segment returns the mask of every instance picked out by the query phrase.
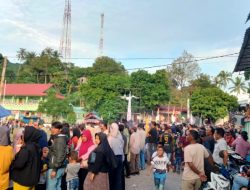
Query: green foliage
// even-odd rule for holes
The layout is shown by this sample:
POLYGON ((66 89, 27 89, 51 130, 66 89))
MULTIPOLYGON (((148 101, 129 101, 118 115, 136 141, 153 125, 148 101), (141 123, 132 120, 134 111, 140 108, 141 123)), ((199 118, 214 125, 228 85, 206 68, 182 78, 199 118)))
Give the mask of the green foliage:
POLYGON ((229 92, 235 92, 237 95, 240 94, 241 91, 246 92, 248 88, 247 87, 245 84, 245 82, 241 79, 243 78, 237 77, 236 76, 235 80, 232 80, 233 86, 228 89, 232 90, 229 92))
POLYGON ((80 89, 82 98, 85 105, 84 107, 89 111, 97 111, 104 119, 108 121, 118 119, 121 113, 125 111, 126 106, 126 102, 119 97, 124 93, 124 89, 129 88, 129 77, 126 75, 115 75, 102 74, 95 76, 88 79, 87 83, 81 85, 80 89))
POLYGON ((190 99, 190 104, 192 112, 195 115, 202 116, 203 118, 207 118, 211 119, 215 121, 220 118, 223 118, 229 113, 227 112, 231 110, 238 107, 237 98, 226 93, 221 90, 222 89, 216 88, 207 88, 203 89, 198 89, 194 91, 190 99))
POLYGON ((62 118, 67 118, 67 122, 72 123, 76 122, 76 118, 73 108, 68 99, 64 99, 62 100, 57 98, 56 95, 56 91, 54 90, 50 90, 46 99, 46 100, 43 101, 39 103, 38 113, 39 112, 41 112, 53 117, 53 120, 56 120, 62 118))
POLYGON ((142 70, 137 71, 131 74, 131 89, 134 89, 133 94, 141 98, 141 104, 142 108, 147 109, 154 109, 157 105, 166 103, 169 101, 170 95, 169 79, 165 70, 160 70, 155 73, 156 74, 151 74, 146 71, 142 70))
POLYGON ((222 88, 222 87, 225 88, 227 87, 230 81, 232 81, 232 74, 228 72, 224 71, 222 71, 216 76, 215 81, 216 86, 222 88))
POLYGON ((190 86, 194 88, 208 88, 215 87, 214 83, 213 85, 209 75, 207 75, 202 73, 196 78, 198 79, 195 79, 190 82, 190 86))

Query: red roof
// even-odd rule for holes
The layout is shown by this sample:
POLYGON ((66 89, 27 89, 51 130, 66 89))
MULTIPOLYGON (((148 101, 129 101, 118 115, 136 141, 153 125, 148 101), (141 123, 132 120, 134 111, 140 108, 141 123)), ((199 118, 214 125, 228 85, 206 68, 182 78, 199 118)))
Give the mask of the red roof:
MULTIPOLYGON (((5 95, 8 96, 43 96, 47 96, 47 95, 46 91, 50 89, 53 85, 54 84, 6 84, 5 91, 5 95)), ((57 97, 61 99, 65 98, 62 95, 58 94, 57 93, 57 97)))

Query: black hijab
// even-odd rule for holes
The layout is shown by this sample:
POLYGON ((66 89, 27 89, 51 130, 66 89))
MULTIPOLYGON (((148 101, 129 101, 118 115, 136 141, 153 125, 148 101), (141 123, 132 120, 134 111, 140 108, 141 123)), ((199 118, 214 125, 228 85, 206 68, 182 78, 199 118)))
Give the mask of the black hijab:
POLYGON ((97 136, 98 136, 100 140, 100 143, 95 150, 97 152, 101 152, 105 155, 107 163, 108 163, 110 167, 115 168, 117 167, 117 165, 114 153, 109 144, 107 137, 107 135, 101 132, 98 133, 94 135, 97 136))
POLYGON ((38 145, 39 139, 41 138, 41 134, 39 130, 31 126, 29 126, 25 128, 24 133, 24 140, 25 144, 29 144, 33 143, 38 145))

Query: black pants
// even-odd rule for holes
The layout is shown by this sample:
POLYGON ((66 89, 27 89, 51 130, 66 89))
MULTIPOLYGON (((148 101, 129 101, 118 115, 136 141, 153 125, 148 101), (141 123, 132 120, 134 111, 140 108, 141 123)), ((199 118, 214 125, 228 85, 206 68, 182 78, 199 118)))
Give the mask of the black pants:
POLYGON ((88 170, 86 169, 81 168, 79 171, 78 175, 79 179, 79 186, 78 190, 83 190, 83 187, 85 179, 88 173, 88 170))
POLYGON ((35 190, 46 190, 46 184, 38 184, 35 188, 35 190))
POLYGON ((66 173, 62 176, 61 183, 61 190, 67 190, 67 186, 66 177, 66 173))
POLYGON ((122 156, 120 155, 116 155, 117 164, 117 168, 112 170, 112 171, 109 172, 109 176, 110 190, 122 190, 122 177, 123 165, 122 156))
POLYGON ((130 176, 130 165, 127 159, 127 156, 129 155, 125 154, 124 164, 125 172, 126 177, 130 176))

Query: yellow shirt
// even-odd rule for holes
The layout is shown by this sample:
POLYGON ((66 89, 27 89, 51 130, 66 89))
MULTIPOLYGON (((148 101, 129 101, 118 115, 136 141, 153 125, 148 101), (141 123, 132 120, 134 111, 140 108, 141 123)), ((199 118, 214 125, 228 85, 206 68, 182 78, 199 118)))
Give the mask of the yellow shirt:
POLYGON ((13 159, 13 148, 10 146, 0 146, 0 189, 3 190, 7 189, 9 186, 9 168, 11 163, 13 159))

